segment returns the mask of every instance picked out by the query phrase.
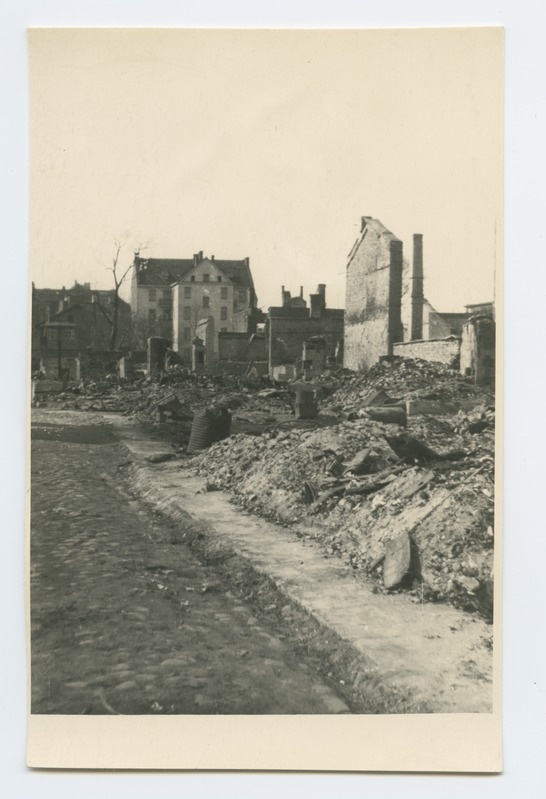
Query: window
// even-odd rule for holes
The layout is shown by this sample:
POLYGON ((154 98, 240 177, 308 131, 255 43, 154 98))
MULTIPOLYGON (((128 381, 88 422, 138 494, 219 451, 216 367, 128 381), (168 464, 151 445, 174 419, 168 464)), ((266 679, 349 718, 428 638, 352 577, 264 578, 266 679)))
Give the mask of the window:
POLYGON ((238 294, 238 303, 241 304, 245 303, 247 299, 247 295, 245 291, 239 291, 238 294))
POLYGON ((187 327, 185 327, 183 331, 183 340, 186 341, 190 341, 191 339, 191 328, 187 327))
POLYGON ((156 321, 156 313, 155 309, 149 309, 148 312, 148 319, 150 323, 152 323, 156 321))
POLYGON ((187 298, 191 298, 191 286, 185 286, 184 289, 184 297, 187 298))
POLYGON ((208 295, 204 295, 203 298, 203 308, 209 308, 210 306, 210 298, 208 295))
POLYGON ((220 282, 222 281, 222 277, 221 276, 217 276, 217 281, 220 282))
POLYGON ((57 330, 54 328, 48 328, 47 331, 47 338, 50 340, 56 340, 57 338, 57 330))
POLYGON ((164 310, 163 313, 163 321, 171 321, 172 319, 172 314, 170 310, 164 310))
POLYGON ((223 286, 222 288, 221 286, 221 299, 226 300, 228 299, 228 290, 227 286, 223 286))
POLYGON ((204 273, 202 277, 204 283, 205 282, 209 282, 210 276, 209 274, 205 273, 204 273))
POLYGON ((224 321, 227 320, 228 316, 227 310, 228 312, 228 310, 226 306, 222 306, 221 308, 220 319, 224 321))
POLYGON ((153 303, 156 299, 156 290, 155 288, 152 288, 148 289, 148 300, 153 303))
POLYGON ((63 330, 63 337, 64 339, 73 340, 75 339, 75 330, 72 328, 68 328, 63 330))
POLYGON ((195 275, 191 275, 190 278, 190 280, 191 282, 195 282, 195 275))
POLYGON ((171 290, 169 289, 164 289, 162 293, 162 295, 163 299, 167 300, 171 298, 171 290))
POLYGON ((187 305, 183 307, 183 317, 186 321, 191 319, 191 312, 192 310, 191 306, 187 305))

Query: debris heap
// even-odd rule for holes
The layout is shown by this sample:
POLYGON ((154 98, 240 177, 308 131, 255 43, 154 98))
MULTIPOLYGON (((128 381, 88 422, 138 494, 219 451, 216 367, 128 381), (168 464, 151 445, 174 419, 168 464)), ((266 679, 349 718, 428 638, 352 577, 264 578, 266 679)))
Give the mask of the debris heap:
POLYGON ((226 489, 241 508, 294 528, 297 535, 318 541, 326 555, 339 556, 363 576, 374 579, 377 590, 409 590, 417 601, 442 600, 491 618, 494 526, 494 399, 491 390, 483 390, 443 365, 420 361, 395 359, 376 365, 366 373, 330 375, 322 412, 315 421, 285 421, 265 429, 260 437, 240 433, 216 444, 191 462, 206 481, 208 490, 226 489), (397 410, 394 423, 380 419, 376 409, 397 410), (426 414, 416 402, 425 403, 426 414))

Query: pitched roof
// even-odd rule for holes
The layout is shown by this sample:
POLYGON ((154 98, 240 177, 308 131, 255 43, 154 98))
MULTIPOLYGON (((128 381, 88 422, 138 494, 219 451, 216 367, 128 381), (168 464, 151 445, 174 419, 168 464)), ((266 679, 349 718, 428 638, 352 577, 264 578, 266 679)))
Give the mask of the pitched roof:
MULTIPOLYGON (((138 286, 153 286, 170 285, 182 279, 192 271, 194 267, 198 265, 193 258, 187 259, 142 258, 135 255, 135 272, 138 286)), ((220 269, 233 283, 250 288, 255 288, 249 266, 248 259, 234 260, 215 259, 211 262, 220 269)), ((204 258, 201 260, 212 260, 204 258)))

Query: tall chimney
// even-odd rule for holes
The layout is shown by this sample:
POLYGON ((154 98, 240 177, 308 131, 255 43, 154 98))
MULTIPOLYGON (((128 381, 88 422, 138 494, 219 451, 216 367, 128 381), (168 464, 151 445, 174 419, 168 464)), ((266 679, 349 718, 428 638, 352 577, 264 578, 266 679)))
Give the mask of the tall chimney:
POLYGON ((411 340, 420 340, 423 336, 423 314, 424 296, 423 285, 424 281, 423 264, 423 238, 422 234, 413 234, 413 266, 411 284, 411 340))
POLYGON ((304 299, 303 298, 303 286, 300 286, 300 298, 304 299))

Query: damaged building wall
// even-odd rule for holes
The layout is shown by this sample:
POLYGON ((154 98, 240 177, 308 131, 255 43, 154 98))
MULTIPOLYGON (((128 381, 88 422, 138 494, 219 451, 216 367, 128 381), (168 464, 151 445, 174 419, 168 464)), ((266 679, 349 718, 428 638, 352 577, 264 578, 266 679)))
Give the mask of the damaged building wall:
POLYGON ((471 377, 477 385, 493 385, 495 381, 495 321, 491 315, 480 315, 469 319, 463 327, 461 346, 460 369, 462 374, 471 377))
POLYGON ((326 309, 325 287, 322 283, 315 294, 310 295, 310 308, 304 300, 296 305, 288 292, 283 291, 283 306, 269 308, 266 326, 270 370, 285 364, 300 364, 302 360, 304 342, 317 336, 325 338, 326 359, 335 359, 340 344, 343 340, 344 330, 344 309, 326 309))
POLYGON ((219 360, 245 360, 249 361, 254 359, 261 360, 266 360, 266 344, 264 335, 233 332, 227 333, 223 332, 218 334, 219 346, 219 360))
POLYGON ((346 270, 346 296, 344 354, 344 366, 355 370, 369 368, 382 356, 393 354, 393 344, 403 339, 401 312, 403 255, 402 242, 395 236, 378 220, 371 217, 362 217, 360 235, 350 252, 346 270))
POLYGON ((453 366, 457 364, 460 352, 461 343, 461 339, 453 336, 447 338, 394 343, 393 355, 406 358, 416 358, 427 361, 443 363, 447 365, 453 366))

